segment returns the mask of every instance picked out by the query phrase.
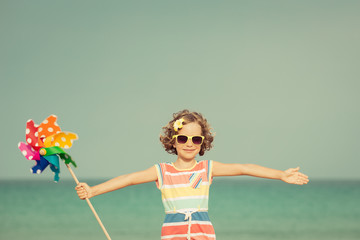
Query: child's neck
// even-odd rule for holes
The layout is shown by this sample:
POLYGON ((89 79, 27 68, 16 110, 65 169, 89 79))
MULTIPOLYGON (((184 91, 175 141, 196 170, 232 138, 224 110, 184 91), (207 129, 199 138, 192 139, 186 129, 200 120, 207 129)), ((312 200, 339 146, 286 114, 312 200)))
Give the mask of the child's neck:
POLYGON ((176 160, 177 161, 173 163, 176 168, 181 169, 190 169, 195 166, 196 162, 196 160, 195 159, 189 160, 184 160, 179 158, 176 160))

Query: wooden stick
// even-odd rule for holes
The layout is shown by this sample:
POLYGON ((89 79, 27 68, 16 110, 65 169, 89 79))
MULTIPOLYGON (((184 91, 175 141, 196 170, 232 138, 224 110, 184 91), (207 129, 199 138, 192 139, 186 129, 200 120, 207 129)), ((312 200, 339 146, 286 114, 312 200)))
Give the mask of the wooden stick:
MULTIPOLYGON (((111 239, 107 231, 101 221, 93 206, 88 198, 84 199, 86 200, 90 208, 95 216, 95 217, 97 220, 108 240, 112 240, 111 239)), ((67 163, 66 165, 67 167, 70 172, 70 173, 74 179, 77 185, 78 183, 79 185, 79 182, 76 176, 69 165, 67 163)))

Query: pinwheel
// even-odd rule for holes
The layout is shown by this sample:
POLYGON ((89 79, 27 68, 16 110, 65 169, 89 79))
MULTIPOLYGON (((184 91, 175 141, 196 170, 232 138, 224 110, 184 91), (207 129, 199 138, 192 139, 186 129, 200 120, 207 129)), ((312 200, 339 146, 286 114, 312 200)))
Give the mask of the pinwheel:
POLYGON ((74 133, 66 132, 62 132, 59 126, 56 122, 57 118, 54 114, 46 118, 38 127, 33 120, 28 120, 26 127, 26 143, 20 142, 18 146, 20 150, 27 159, 36 161, 36 165, 31 168, 31 172, 39 174, 43 172, 49 164, 51 169, 54 173, 54 181, 58 183, 60 170, 59 158, 63 160, 68 165, 70 163, 76 167, 76 163, 72 160, 71 156, 64 151, 63 148, 67 149, 71 147, 74 140, 78 139, 78 136, 74 133))
MULTIPOLYGON (((79 139, 75 133, 67 132, 62 132, 59 126, 56 122, 58 116, 51 115, 43 121, 40 125, 36 125, 32 119, 28 120, 26 126, 26 143, 22 142, 18 143, 18 147, 26 159, 36 161, 36 164, 31 169, 31 173, 41 174, 50 164, 50 168, 54 173, 54 181, 59 182, 60 164, 60 159, 62 159, 70 172, 76 183, 79 184, 78 180, 71 168, 70 164, 77 167, 76 163, 72 159, 70 155, 63 150, 72 147, 73 140, 79 139)), ((96 218, 108 240, 112 240, 111 239, 100 219, 90 201, 87 197, 86 200, 89 206, 96 218)))

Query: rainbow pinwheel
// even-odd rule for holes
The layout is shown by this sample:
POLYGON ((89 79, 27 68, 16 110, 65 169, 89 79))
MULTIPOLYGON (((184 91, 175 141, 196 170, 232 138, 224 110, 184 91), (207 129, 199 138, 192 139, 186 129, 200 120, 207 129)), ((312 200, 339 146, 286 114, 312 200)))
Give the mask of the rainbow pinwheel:
POLYGON ((40 125, 36 125, 32 119, 28 120, 26 126, 26 143, 19 142, 18 147, 22 153, 27 159, 36 161, 36 165, 31 168, 31 172, 39 174, 43 172, 49 164, 50 168, 55 174, 54 179, 55 182, 59 181, 60 166, 59 162, 59 158, 63 160, 67 164, 73 164, 76 168, 76 163, 72 160, 71 156, 64 151, 63 148, 67 149, 71 147, 74 140, 78 139, 78 136, 74 133, 66 132, 62 132, 59 126, 56 122, 58 116, 52 115, 43 121, 40 125))
MULTIPOLYGON (((62 159, 65 163, 76 184, 79 184, 79 181, 69 165, 70 163, 76 167, 76 163, 72 160, 71 156, 64 151, 63 148, 67 149, 71 147, 74 139, 75 141, 79 137, 74 133, 66 132, 62 132, 60 128, 56 122, 57 118, 54 114, 47 118, 39 125, 34 124, 33 120, 28 120, 26 126, 26 143, 20 142, 18 146, 23 155, 29 160, 33 160, 36 161, 36 165, 31 168, 31 172, 39 174, 44 171, 47 166, 50 165, 50 169, 55 173, 54 180, 55 182, 59 181, 60 166, 59 159, 62 159)), ((112 240, 101 221, 93 206, 88 198, 85 198, 90 208, 105 234, 108 240, 112 240)))

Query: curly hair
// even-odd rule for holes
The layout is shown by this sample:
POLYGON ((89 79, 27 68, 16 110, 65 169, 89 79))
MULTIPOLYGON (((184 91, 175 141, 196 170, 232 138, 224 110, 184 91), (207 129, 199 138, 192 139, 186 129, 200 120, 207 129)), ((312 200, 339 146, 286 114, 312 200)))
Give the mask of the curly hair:
POLYGON ((198 123, 201 127, 202 131, 202 136, 204 136, 204 140, 199 153, 200 157, 204 155, 205 151, 209 151, 212 147, 212 143, 214 139, 214 135, 211 131, 211 127, 205 118, 199 113, 195 112, 191 112, 186 109, 173 114, 173 118, 167 125, 163 127, 163 134, 160 135, 160 140, 163 146, 168 153, 177 155, 176 148, 172 145, 174 145, 175 141, 172 137, 177 134, 173 126, 175 121, 182 118, 184 119, 183 125, 194 122, 198 123))

